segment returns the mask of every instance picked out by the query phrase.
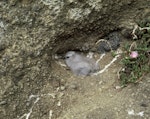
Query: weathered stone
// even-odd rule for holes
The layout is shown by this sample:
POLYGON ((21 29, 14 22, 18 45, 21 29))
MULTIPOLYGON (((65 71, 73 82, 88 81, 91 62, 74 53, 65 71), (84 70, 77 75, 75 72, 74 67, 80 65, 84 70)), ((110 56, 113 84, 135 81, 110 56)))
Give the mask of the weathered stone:
POLYGON ((104 37, 104 41, 102 41, 99 43, 98 50, 100 53, 104 53, 112 50, 116 50, 120 45, 121 39, 122 41, 121 35, 117 32, 114 32, 110 33, 105 39, 104 37))

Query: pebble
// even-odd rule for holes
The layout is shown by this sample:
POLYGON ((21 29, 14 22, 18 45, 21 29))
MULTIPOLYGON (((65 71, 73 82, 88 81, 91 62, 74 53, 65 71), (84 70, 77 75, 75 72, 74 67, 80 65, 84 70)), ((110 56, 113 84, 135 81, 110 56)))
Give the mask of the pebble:
POLYGON ((70 84, 69 87, 71 89, 77 90, 78 89, 78 85, 76 84, 70 84))
POLYGON ((67 88, 65 86, 61 86, 60 89, 62 91, 63 91, 67 88))
POLYGON ((0 105, 4 105, 8 102, 5 101, 2 101, 1 100, 0 105))

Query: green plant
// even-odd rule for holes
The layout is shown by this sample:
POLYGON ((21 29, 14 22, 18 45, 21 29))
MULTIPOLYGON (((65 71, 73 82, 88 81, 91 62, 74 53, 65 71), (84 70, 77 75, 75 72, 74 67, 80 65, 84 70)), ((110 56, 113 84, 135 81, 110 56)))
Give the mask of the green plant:
POLYGON ((146 73, 150 72, 150 30, 149 32, 150 27, 149 25, 148 29, 144 29, 144 31, 139 29, 136 30, 137 36, 140 39, 135 40, 132 44, 126 44, 124 47, 124 53, 122 54, 122 58, 121 62, 123 65, 123 67, 121 71, 119 72, 121 85, 125 86, 130 83, 136 83, 141 80, 146 73))

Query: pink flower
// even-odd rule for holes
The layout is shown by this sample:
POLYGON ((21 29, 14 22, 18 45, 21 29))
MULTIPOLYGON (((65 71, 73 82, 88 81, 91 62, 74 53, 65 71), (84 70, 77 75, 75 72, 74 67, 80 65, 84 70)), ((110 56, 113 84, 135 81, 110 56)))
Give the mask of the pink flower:
POLYGON ((138 56, 138 52, 136 51, 131 51, 130 56, 130 58, 137 58, 138 56))

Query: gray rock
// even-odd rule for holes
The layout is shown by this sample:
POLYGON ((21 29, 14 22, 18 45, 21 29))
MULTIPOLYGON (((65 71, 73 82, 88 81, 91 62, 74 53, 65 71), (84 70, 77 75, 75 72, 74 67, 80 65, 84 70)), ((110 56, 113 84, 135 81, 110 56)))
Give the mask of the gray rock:
POLYGON ((101 53, 107 52, 111 50, 115 50, 120 46, 121 36, 118 32, 114 32, 110 33, 106 38, 105 37, 106 41, 101 41, 98 47, 98 51, 101 53))

